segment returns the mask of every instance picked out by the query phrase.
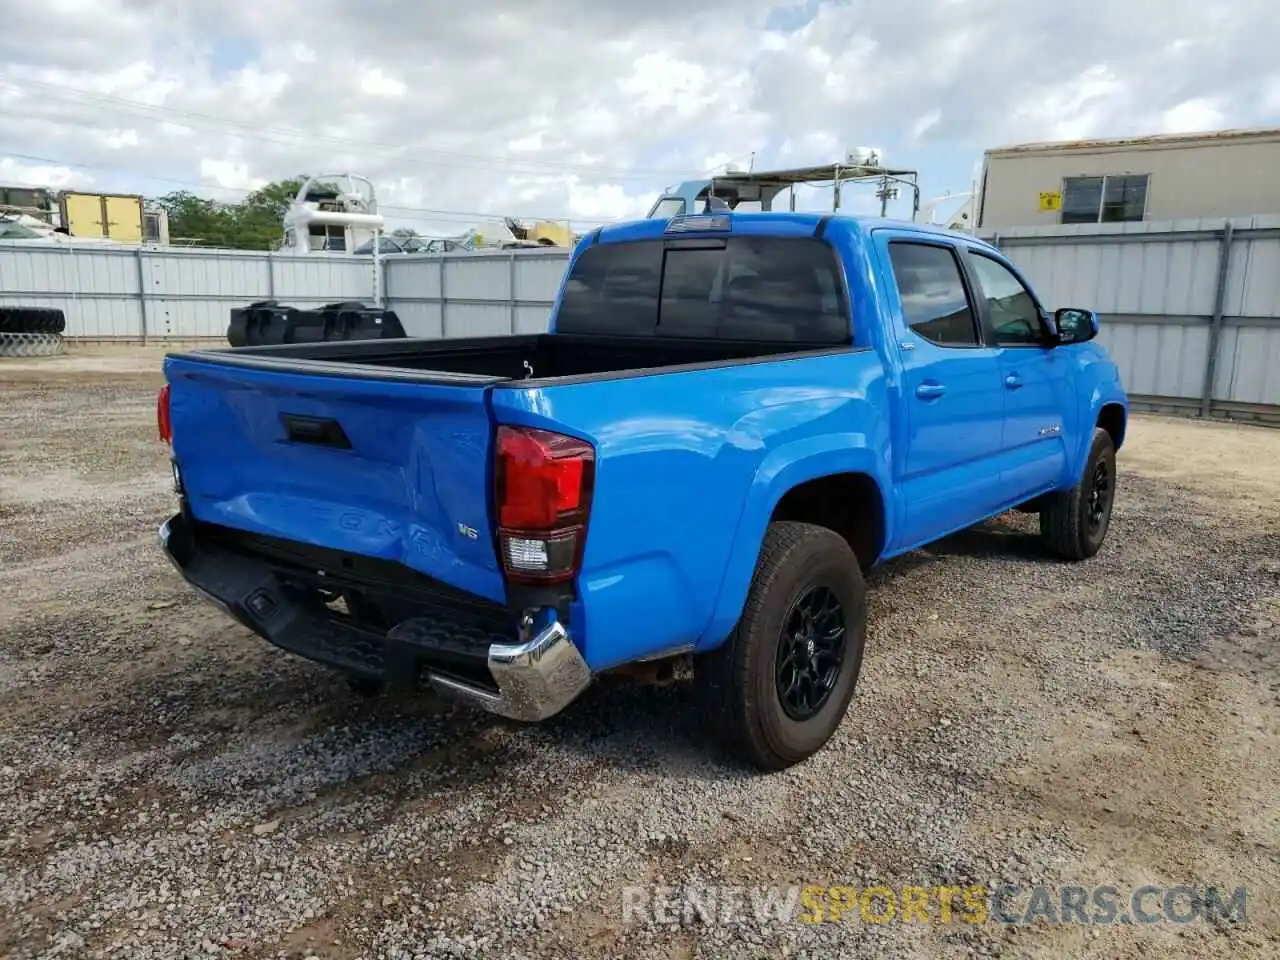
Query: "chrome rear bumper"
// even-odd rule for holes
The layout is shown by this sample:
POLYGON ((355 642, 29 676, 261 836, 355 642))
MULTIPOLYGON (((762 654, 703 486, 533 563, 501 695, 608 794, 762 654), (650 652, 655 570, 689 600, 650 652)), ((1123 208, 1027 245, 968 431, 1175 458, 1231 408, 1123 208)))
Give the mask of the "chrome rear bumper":
POLYGON ((291 598, 267 563, 198 543, 181 513, 160 525, 158 537, 162 550, 184 579, 204 598, 266 640, 292 653, 372 679, 395 679, 410 673, 415 681, 425 680, 437 693, 513 720, 538 721, 556 715, 578 697, 592 682, 591 671, 564 625, 553 618, 535 632, 529 631, 510 643, 470 622, 454 622, 446 611, 438 617, 422 616, 411 619, 380 635, 332 620, 291 598), (435 655, 446 650, 455 653, 468 648, 477 659, 483 658, 493 682, 493 688, 442 671, 435 655))
POLYGON ((513 719, 531 721, 542 720, 559 712, 581 694, 591 682, 591 672, 565 628, 558 622, 552 622, 526 642, 517 644, 492 644, 488 651, 488 667, 498 687, 497 694, 448 676, 430 672, 429 683, 439 693, 459 699, 496 714, 513 719))

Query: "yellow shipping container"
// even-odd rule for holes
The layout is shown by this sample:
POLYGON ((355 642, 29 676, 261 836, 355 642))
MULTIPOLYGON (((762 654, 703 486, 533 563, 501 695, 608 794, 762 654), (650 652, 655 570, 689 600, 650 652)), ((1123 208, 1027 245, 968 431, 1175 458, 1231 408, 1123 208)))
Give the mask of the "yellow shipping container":
POLYGON ((123 195, 74 192, 63 192, 60 198, 60 211, 63 225, 69 229, 72 236, 109 238, 124 243, 141 243, 143 238, 143 197, 136 195, 123 195))

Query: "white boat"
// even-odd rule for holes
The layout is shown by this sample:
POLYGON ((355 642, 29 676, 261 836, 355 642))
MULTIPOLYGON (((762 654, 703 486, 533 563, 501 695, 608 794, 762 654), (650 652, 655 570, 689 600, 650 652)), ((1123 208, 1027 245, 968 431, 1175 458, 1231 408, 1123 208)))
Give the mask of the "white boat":
POLYGON ((974 232, 976 222, 975 209, 978 197, 976 188, 968 191, 954 194, 950 192, 923 202, 920 209, 919 218, 920 222, 962 232, 970 233, 974 232))
POLYGON ((283 253, 303 256, 315 254, 358 256, 415 253, 470 252, 550 245, 571 246, 574 241, 568 228, 557 223, 540 221, 527 228, 511 218, 482 219, 459 234, 427 236, 402 228, 387 233, 372 182, 364 177, 348 173, 317 175, 305 181, 287 208, 283 219, 284 237, 278 249, 283 253))
POLYGON ((137 245, 125 244, 107 237, 80 236, 72 236, 69 231, 58 228, 43 220, 23 213, 10 213, 0 209, 0 240, 66 245, 94 245, 120 247, 137 245))
POLYGON ((385 223, 378 209, 376 192, 371 181, 366 178, 348 173, 312 176, 301 187, 286 211, 284 218, 284 239, 280 248, 281 252, 299 255, 322 253, 350 254, 367 244, 371 248, 375 239, 383 230, 385 223))

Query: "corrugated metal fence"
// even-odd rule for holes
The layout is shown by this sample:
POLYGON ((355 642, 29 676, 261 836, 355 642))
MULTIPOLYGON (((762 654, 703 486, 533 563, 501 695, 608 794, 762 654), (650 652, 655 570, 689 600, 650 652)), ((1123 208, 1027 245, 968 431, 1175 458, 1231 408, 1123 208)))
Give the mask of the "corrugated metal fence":
MULTIPOLYGON (((374 261, 368 257, 298 257, 252 252, 154 247, 126 249, 90 246, 5 243, 0 245, 0 305, 54 306, 66 312, 68 337, 90 340, 133 340, 213 338, 225 340, 230 308, 270 298, 293 306, 310 307, 349 299, 373 303, 377 294, 374 261)), ((399 256, 383 258, 381 284, 385 305, 396 310, 410 335, 430 337, 495 334, 543 330, 568 256, 562 247, 439 256, 399 256)))
POLYGON ((1280 216, 1245 218, 1011 229, 984 234, 1020 266, 1052 310, 1064 306, 1089 307, 1103 315, 1100 339, 1119 366, 1125 386, 1136 407, 1202 415, 1257 419, 1280 424, 1280 216))
POLYGON ((79 338, 176 339, 215 337, 225 340, 230 308, 257 300, 274 298, 302 307, 349 299, 369 299, 373 289, 373 265, 370 259, 284 257, 272 254, 154 247, 126 249, 94 246, 0 244, 0 303, 63 308, 67 319, 66 335, 79 338))
POLYGON ((409 335, 436 337, 476 336, 543 332, 547 327, 551 308, 566 267, 568 252, 564 247, 435 256, 406 255, 386 258, 386 304, 396 311, 409 335))
MULTIPOLYGON (((1115 358, 1136 406, 1205 415, 1257 418, 1280 424, 1280 217, 1014 229, 987 235, 1024 269, 1049 306, 1090 306, 1103 314, 1102 341, 1115 358)), ((342 300, 374 301, 376 289, 373 260, 353 257, 290 257, 274 254, 165 248, 121 249, 4 243, 0 248, 0 304, 59 306, 65 310, 71 337, 146 339, 225 338, 229 308, 264 298, 307 307, 342 300)), ((384 258, 380 285, 385 304, 396 310, 410 336, 443 337, 541 331, 567 261, 567 250, 549 248, 442 256, 400 256, 384 258)))

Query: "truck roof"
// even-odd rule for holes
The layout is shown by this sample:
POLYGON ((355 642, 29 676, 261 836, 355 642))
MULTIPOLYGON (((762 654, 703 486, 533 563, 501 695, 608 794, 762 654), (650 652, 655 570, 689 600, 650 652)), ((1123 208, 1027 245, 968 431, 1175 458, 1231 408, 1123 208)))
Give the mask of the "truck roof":
POLYGON ((934 225, 870 216, 856 216, 818 212, 796 212, 788 211, 746 212, 718 211, 708 214, 683 215, 669 219, 647 218, 604 226, 598 229, 598 241, 603 243, 624 242, 658 238, 669 232, 677 236, 693 234, 706 236, 723 233, 774 236, 811 236, 821 221, 838 222, 851 232, 865 236, 877 228, 890 228, 923 234, 959 238, 988 248, 990 244, 976 236, 934 225), (701 222, 708 224, 704 229, 696 229, 701 222), (673 225, 685 229, 671 230, 673 225))

